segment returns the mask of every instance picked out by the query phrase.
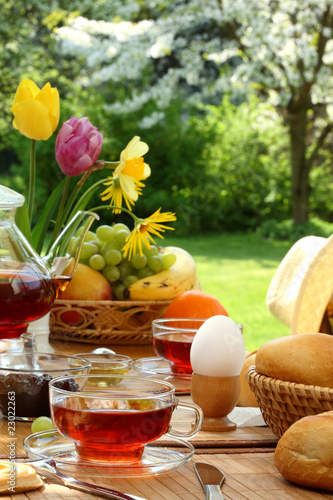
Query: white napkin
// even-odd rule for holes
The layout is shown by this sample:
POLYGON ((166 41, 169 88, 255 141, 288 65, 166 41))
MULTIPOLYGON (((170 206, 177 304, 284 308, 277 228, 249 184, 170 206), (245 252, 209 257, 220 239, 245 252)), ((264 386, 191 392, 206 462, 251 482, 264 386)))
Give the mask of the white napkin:
POLYGON ((247 407, 235 407, 233 411, 227 416, 230 420, 237 424, 238 427, 251 426, 265 426, 267 425, 264 420, 262 416, 261 410, 259 408, 247 407))

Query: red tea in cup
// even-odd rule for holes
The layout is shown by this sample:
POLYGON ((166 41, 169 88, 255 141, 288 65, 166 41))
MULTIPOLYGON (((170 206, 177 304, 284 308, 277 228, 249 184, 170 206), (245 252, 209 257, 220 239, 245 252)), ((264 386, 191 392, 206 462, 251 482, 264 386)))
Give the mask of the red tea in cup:
POLYGON ((157 319, 152 322, 153 334, 153 346, 157 355, 169 362, 172 373, 185 374, 192 374, 192 368, 190 360, 190 352, 193 339, 197 331, 205 320, 203 319, 157 319))
POLYGON ((91 409, 87 400, 87 407, 81 408, 71 408, 71 400, 65 399, 52 404, 52 417, 57 428, 62 435, 76 442, 76 451, 81 459, 90 461, 135 462, 141 459, 145 444, 157 439, 167 432, 171 418, 173 407, 170 402, 158 402, 147 400, 143 402, 132 400, 118 408, 118 401, 110 402, 107 406, 106 401, 91 401, 91 409), (102 408, 111 405, 114 408, 102 408))
POLYGON ((51 416, 56 429, 64 436, 74 441, 76 454, 79 459, 86 461, 102 463, 135 463, 141 460, 146 444, 156 440, 165 434, 175 437, 190 437, 199 431, 202 423, 202 412, 200 408, 190 403, 180 403, 174 395, 175 387, 167 382, 127 375, 105 374, 103 378, 103 383, 99 382, 100 376, 96 375, 78 376, 73 378, 78 387, 76 392, 67 391, 63 389, 65 377, 59 377, 51 381, 49 385, 51 416), (189 432, 178 432, 170 430, 170 423, 173 411, 178 406, 193 410, 196 415, 196 421, 189 432))

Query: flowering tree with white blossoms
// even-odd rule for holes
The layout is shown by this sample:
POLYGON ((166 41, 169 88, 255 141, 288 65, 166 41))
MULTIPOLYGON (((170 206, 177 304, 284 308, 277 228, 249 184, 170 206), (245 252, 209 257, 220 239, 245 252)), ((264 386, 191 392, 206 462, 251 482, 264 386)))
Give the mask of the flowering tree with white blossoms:
POLYGON ((126 82, 129 92, 123 99, 106 105, 107 112, 120 114, 138 110, 153 101, 155 110, 141 122, 141 128, 148 128, 163 118, 165 110, 175 96, 183 97, 185 106, 206 102, 218 102, 222 94, 226 92, 243 97, 251 89, 255 88, 260 95, 271 100, 283 116, 289 128, 292 166, 292 192, 295 224, 305 222, 309 214, 310 172, 332 137, 333 123, 332 93, 333 89, 333 43, 332 39, 333 7, 331 0, 257 0, 253 2, 246 0, 147 0, 129 4, 117 2, 119 17, 114 20, 92 20, 79 16, 72 16, 67 25, 57 30, 56 35, 63 54, 86 56, 86 67, 81 76, 83 85, 120 87, 126 82))

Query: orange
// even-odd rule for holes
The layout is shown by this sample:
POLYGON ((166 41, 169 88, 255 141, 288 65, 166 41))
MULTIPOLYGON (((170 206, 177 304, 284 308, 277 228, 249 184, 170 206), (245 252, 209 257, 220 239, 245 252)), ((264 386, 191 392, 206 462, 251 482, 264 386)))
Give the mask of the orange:
POLYGON ((190 290, 182 293, 171 302, 167 308, 164 317, 167 318, 199 318, 206 319, 216 315, 222 315, 229 316, 226 310, 216 297, 208 293, 201 290, 190 290))

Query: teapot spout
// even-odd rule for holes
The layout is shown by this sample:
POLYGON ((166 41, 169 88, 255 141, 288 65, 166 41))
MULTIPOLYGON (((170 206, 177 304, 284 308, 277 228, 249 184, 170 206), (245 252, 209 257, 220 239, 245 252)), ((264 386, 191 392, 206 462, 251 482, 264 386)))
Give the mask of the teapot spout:
POLYGON ((50 271, 53 280, 55 284, 58 282, 57 288, 61 290, 65 289, 68 283, 73 276, 80 258, 83 243, 88 232, 94 220, 99 220, 99 216, 95 212, 85 211, 78 211, 71 221, 66 226, 57 238, 51 247, 49 253, 42 259, 50 271))

